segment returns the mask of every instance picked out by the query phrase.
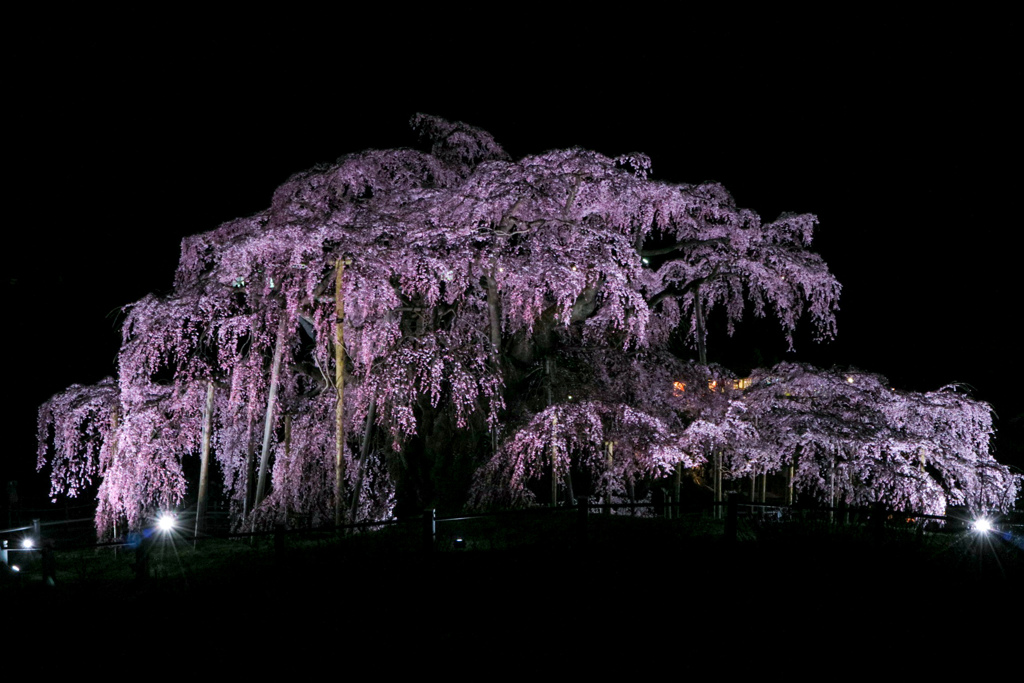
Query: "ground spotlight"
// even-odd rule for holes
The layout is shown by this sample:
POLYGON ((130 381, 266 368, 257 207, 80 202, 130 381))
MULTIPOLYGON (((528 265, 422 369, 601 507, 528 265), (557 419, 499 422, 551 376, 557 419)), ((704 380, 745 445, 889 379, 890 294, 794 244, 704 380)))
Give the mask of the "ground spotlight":
POLYGON ((168 532, 175 528, 176 517, 170 513, 162 513, 158 519, 157 524, 159 530, 163 532, 168 532))

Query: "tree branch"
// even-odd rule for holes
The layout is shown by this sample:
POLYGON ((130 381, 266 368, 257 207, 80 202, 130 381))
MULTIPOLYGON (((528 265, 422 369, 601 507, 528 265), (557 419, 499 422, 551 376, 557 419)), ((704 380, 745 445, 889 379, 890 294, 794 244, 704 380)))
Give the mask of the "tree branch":
POLYGON ((710 274, 702 278, 696 279, 686 284, 683 288, 669 287, 647 300, 648 307, 652 308, 666 298, 672 297, 679 298, 708 281, 712 280, 721 275, 726 275, 730 273, 719 273, 719 267, 717 264, 710 274))
POLYGON ((638 252, 642 257, 646 257, 662 255, 670 253, 674 251, 681 250, 691 249, 696 247, 714 244, 726 244, 729 240, 725 237, 721 237, 705 240, 690 240, 677 243, 666 247, 651 249, 642 249, 638 252))

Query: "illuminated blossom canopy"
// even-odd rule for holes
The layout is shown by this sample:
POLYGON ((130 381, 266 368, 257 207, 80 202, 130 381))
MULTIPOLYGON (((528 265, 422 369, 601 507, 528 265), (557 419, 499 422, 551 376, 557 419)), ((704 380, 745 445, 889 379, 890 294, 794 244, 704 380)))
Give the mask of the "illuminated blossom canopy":
MULTIPOLYGON (((471 493, 471 503, 477 507, 528 505, 537 502, 540 481, 551 482, 551 464, 555 461, 557 482, 567 489, 566 495, 588 495, 600 502, 630 502, 646 500, 649 489, 644 486, 672 474, 678 468, 688 469, 705 463, 705 449, 697 448, 687 441, 688 425, 701 419, 716 422, 724 417, 731 401, 718 387, 732 387, 737 378, 725 368, 683 360, 665 351, 650 349, 627 353, 611 348, 564 348, 552 365, 548 407, 537 413, 522 411, 518 420, 509 419, 510 435, 476 478, 471 493)), ((543 491, 539 500, 549 502, 551 493, 543 491)))
POLYGON ((793 465, 795 488, 821 500, 863 505, 880 502, 891 507, 942 515, 949 505, 963 506, 974 512, 1012 508, 1022 480, 990 456, 990 440, 993 434, 991 406, 972 399, 954 385, 928 393, 897 391, 882 376, 851 369, 824 371, 805 365, 786 363, 754 373, 751 387, 736 398, 736 407, 715 425, 714 447, 724 450, 733 477, 772 473, 793 465))
MULTIPOLYGON (((38 466, 50 466, 53 494, 75 495, 93 482, 99 485, 98 529, 105 534, 121 523, 136 527, 154 507, 181 505, 188 487, 181 461, 200 452, 208 391, 213 388, 210 443, 236 523, 266 524, 299 516, 314 523, 328 523, 341 495, 354 520, 387 517, 403 500, 410 510, 436 504, 462 505, 472 484, 474 499, 532 501, 527 481, 552 451, 557 472, 586 470, 593 493, 619 491, 633 482, 702 463, 693 425, 725 425, 732 403, 720 392, 652 392, 687 377, 694 386, 733 377, 706 361, 706 319, 721 310, 730 333, 746 308, 777 320, 791 347, 797 321, 806 317, 820 338, 833 337, 840 285, 810 247, 816 218, 786 213, 770 223, 736 204, 719 184, 674 184, 652 180, 650 159, 639 153, 613 158, 581 149, 556 150, 512 161, 490 134, 466 125, 419 114, 411 120, 430 150, 371 150, 342 157, 337 163, 297 174, 277 189, 267 210, 184 239, 172 293, 151 295, 127 307, 116 377, 90 387, 73 386, 41 407, 38 466), (336 324, 344 334, 342 488, 335 491, 336 324), (698 351, 699 363, 684 363, 666 351, 676 333, 698 351), (268 482, 266 492, 254 493, 260 469, 268 482)), ((932 411, 960 409, 936 397, 932 411)))

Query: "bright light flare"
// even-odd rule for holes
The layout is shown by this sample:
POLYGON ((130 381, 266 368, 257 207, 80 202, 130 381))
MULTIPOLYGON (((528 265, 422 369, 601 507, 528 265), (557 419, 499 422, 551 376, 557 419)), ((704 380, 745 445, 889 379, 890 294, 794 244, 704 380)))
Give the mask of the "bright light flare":
POLYGON ((34 547, 34 543, 33 539, 29 538, 24 538, 21 543, 21 547, 24 549, 31 549, 34 547))
POLYGON ((985 518, 980 518, 975 520, 973 524, 973 529, 981 533, 985 533, 991 531, 993 527, 991 521, 985 518))
POLYGON ((163 513, 159 518, 157 524, 159 530, 163 532, 168 532, 174 529, 176 520, 174 515, 169 513, 163 513))

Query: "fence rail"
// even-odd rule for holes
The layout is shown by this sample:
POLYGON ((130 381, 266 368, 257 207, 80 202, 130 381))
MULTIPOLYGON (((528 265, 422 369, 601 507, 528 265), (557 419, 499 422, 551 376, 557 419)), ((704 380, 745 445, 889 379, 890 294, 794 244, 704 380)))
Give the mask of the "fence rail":
MULTIPOLYGON (((804 507, 748 502, 742 499, 696 506, 676 503, 626 503, 594 502, 582 497, 573 505, 440 517, 431 509, 419 517, 313 528, 287 528, 283 523, 272 529, 189 535, 176 531, 173 540, 191 544, 194 550, 201 544, 219 540, 247 543, 251 547, 271 538, 274 556, 285 558, 296 543, 308 539, 363 536, 365 531, 391 529, 404 539, 399 547, 428 554, 469 549, 512 547, 526 539, 549 535, 548 547, 585 546, 592 535, 594 516, 661 518, 680 525, 700 520, 711 531, 730 543, 741 541, 741 526, 745 534, 773 525, 783 525, 795 521, 816 520, 839 526, 858 526, 880 534, 893 527, 921 534, 927 531, 964 531, 973 521, 961 515, 937 516, 882 508, 804 507), (525 520, 530 520, 537 526, 531 529, 525 520)), ((46 581, 53 581, 55 574, 55 551, 77 551, 106 548, 127 552, 137 579, 145 579, 150 573, 150 556, 164 533, 152 527, 123 539, 98 543, 77 541, 65 531, 71 526, 93 521, 89 518, 52 522, 41 522, 0 530, 0 570, 9 573, 21 558, 46 581)), ((1017 547, 1024 524, 1004 517, 995 532, 1014 537, 1017 547)))

